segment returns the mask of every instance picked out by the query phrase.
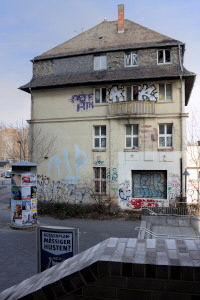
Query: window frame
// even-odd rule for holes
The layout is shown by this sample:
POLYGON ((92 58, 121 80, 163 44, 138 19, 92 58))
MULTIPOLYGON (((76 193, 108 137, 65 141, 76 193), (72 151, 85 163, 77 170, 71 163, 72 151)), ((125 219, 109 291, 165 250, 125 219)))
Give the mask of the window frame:
POLYGON ((157 51, 157 64, 160 65, 167 64, 171 64, 172 62, 172 53, 171 49, 160 49, 158 50, 157 51), (163 51, 161 52, 163 52, 163 61, 161 62, 159 62, 159 52, 163 51), (169 51, 170 55, 170 61, 166 61, 166 51, 169 51))
POLYGON ((137 67, 139 66, 139 62, 138 51, 128 51, 124 53, 124 66, 127 67, 137 67), (133 64, 133 54, 137 54, 136 55, 137 64, 133 64), (130 54, 130 64, 127 64, 127 55, 130 54))
POLYGON ((107 102, 107 97, 106 99, 107 93, 107 88, 105 87, 102 87, 98 88, 94 88, 94 103, 98 105, 101 104, 106 104, 107 102), (99 101, 101 102, 96 102, 96 90, 100 90, 100 96, 99 101), (103 92, 102 91, 104 90, 105 88, 105 101, 106 102, 102 101, 103 96, 102 98, 103 92))
POLYGON ((136 84, 132 85, 126 86, 126 101, 138 101, 139 93, 139 85, 136 84), (138 99, 134 99, 134 89, 137 89, 137 94, 136 98, 138 99), (130 92, 129 92, 131 95, 131 99, 128 98, 128 88, 130 92))
POLYGON ((172 149, 173 147, 173 123, 161 123, 159 124, 158 125, 158 148, 161 149, 172 149), (171 125, 171 133, 167 133, 167 125, 171 125), (171 137, 169 138, 171 138, 171 145, 169 146, 167 146, 167 138, 171 137), (164 146, 161 146, 160 143, 160 138, 164 138, 164 146), (160 126, 161 126, 164 125, 164 133, 160 133, 160 126))
POLYGON ((168 82, 170 83, 166 82, 168 83, 159 83, 158 86, 159 93, 158 91, 159 96, 158 98, 160 102, 167 101, 171 102, 173 98, 173 92, 172 83, 168 82), (171 98, 167 99, 167 85, 170 85, 171 87, 171 98), (162 100, 160 97, 160 86, 163 85, 164 85, 164 97, 162 100))
POLYGON ((107 186, 106 183, 106 167, 93 167, 94 181, 94 186, 95 194, 101 195, 105 195, 106 193, 107 186), (99 171, 99 177, 96 177, 97 172, 96 174, 97 168, 99 171), (98 188, 98 189, 95 188, 99 187, 98 188))
POLYGON ((125 125, 125 148, 128 149, 139 149, 139 124, 132 124, 128 125, 125 125), (131 134, 127 134, 127 128, 130 127, 131 127, 131 134), (127 139, 130 139, 131 143, 131 145, 129 146, 127 146, 127 139), (137 134, 134 134, 134 126, 137 126, 137 134), (137 139, 137 146, 134 145, 134 139, 137 139))
POLYGON ((95 71, 102 70, 106 70, 107 68, 107 58, 106 54, 101 54, 99 55, 94 55, 94 69, 95 71), (99 58, 99 62, 97 66, 96 59, 99 58), (103 57, 105 60, 105 62, 103 62, 103 57))
POLYGON ((93 126, 93 131, 94 137, 93 141, 94 149, 106 149, 107 138, 106 137, 106 125, 97 125, 93 126), (95 129, 98 128, 99 128, 99 132, 98 136, 96 133, 95 135, 95 129), (99 140, 98 145, 99 143, 99 146, 95 146, 95 143, 97 139, 99 140), (102 128, 105 127, 105 134, 102 134, 102 128), (102 146, 103 140, 104 138, 105 140, 105 146, 102 146))

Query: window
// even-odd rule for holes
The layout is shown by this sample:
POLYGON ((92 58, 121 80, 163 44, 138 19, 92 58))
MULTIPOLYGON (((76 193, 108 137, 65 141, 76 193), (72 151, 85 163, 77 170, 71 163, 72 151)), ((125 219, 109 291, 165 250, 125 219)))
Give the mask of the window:
POLYGON ((94 70, 99 70, 108 68, 107 67, 107 62, 106 55, 97 55, 99 56, 94 56, 94 70))
POLYGON ((127 101, 134 100, 138 100, 139 91, 139 87, 136 85, 132 86, 127 86, 126 89, 126 99, 127 101))
POLYGON ((106 88, 96 88, 95 91, 95 103, 99 104, 100 103, 106 103, 106 88))
POLYGON ((97 148, 106 148, 106 126, 95 126, 94 129, 94 147, 97 148))
POLYGON ((125 64, 126 68, 128 66, 138 66, 138 53, 136 52, 129 52, 125 53, 125 64))
POLYGON ((159 148, 171 148, 172 146, 172 124, 159 124, 159 148))
POLYGON ((172 84, 159 84, 159 100, 172 100, 172 84))
POLYGON ((133 201, 132 200, 132 205, 136 208, 140 208, 146 206, 157 206, 155 201, 151 199, 152 200, 147 201, 148 198, 162 198, 166 199, 167 197, 167 171, 165 170, 162 171, 158 170, 151 170, 147 171, 141 170, 137 170, 139 171, 132 171, 132 197, 136 198, 140 198, 133 201), (142 201, 141 202, 141 198, 146 198, 142 201))
POLYGON ((163 50, 158 50, 157 53, 157 63, 160 64, 164 64, 171 63, 171 50, 167 49, 163 50))
POLYGON ((94 169, 94 179, 95 193, 102 194, 106 194, 106 168, 104 167, 96 167, 92 168, 94 169))
POLYGON ((126 125, 126 148, 138 148, 138 128, 139 128, 138 124, 133 124, 135 125, 126 125))

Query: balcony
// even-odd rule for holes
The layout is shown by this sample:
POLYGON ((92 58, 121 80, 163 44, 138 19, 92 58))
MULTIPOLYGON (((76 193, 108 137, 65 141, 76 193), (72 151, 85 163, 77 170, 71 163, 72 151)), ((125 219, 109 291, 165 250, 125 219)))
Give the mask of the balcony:
POLYGON ((155 102, 153 101, 123 101, 125 102, 121 102, 109 103, 108 108, 108 115, 111 116, 115 116, 134 115, 155 114, 155 102))

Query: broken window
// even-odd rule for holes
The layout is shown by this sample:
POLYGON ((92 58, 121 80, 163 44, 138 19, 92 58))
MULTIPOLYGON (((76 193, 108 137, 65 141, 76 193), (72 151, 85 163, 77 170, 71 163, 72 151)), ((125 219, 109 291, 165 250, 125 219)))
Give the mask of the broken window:
POLYGON ((157 53, 157 63, 160 64, 164 64, 171 63, 171 50, 169 49, 165 49, 163 50, 158 50, 157 53))
POLYGON ((102 103, 106 103, 106 88, 96 88, 95 91, 95 103, 98 104, 102 103))

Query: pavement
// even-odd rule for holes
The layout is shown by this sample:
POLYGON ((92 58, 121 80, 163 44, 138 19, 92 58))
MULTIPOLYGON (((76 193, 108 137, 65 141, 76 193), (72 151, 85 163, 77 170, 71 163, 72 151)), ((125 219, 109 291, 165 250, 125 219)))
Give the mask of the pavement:
MULTIPOLYGON (((0 292, 32 276, 37 274, 37 248, 36 231, 18 230, 12 229, 10 226, 10 211, 9 207, 10 197, 10 181, 8 178, 2 187, 2 179, 0 179, 0 259, 0 292)), ((74 219, 60 220, 49 217, 44 217, 38 216, 38 224, 42 226, 46 225, 51 226, 58 226, 79 228, 79 253, 97 244, 110 237, 137 238, 139 232, 134 229, 140 225, 140 221, 126 221, 121 219, 115 220, 92 220, 74 219)))

